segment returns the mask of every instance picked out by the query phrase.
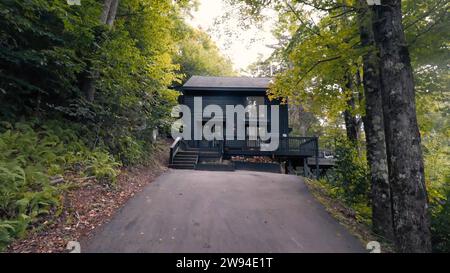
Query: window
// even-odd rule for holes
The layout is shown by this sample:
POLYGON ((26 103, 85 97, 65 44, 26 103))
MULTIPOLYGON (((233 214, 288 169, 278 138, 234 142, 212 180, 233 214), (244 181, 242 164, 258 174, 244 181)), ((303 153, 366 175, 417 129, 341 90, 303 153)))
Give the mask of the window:
MULTIPOLYGON (((248 96, 250 97, 246 97, 246 106, 250 106, 250 111, 256 111, 253 113, 257 113, 261 118, 265 118, 266 116, 265 110, 259 113, 258 113, 259 109, 258 105, 259 106, 262 105, 266 105, 265 101, 265 97, 261 96, 248 96)), ((248 114, 247 115, 248 117, 248 114)))
POLYGON ((265 105, 265 98, 262 96, 249 96, 251 97, 246 97, 247 105, 247 106, 250 105, 258 106, 259 105, 265 105))

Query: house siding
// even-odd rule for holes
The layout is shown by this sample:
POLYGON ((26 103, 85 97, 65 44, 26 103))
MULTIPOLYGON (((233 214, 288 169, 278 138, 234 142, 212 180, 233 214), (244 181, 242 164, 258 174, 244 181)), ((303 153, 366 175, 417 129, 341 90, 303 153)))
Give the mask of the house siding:
MULTIPOLYGON (((185 92, 180 101, 191 109, 192 139, 194 136, 194 126, 195 128, 194 120, 202 120, 202 113, 206 106, 213 104, 218 105, 222 110, 224 116, 218 118, 225 118, 227 105, 241 105, 246 106, 246 98, 249 96, 261 96, 265 98, 265 103, 268 107, 268 120, 270 124, 271 117, 271 105, 279 105, 280 112, 279 114, 280 136, 287 135, 289 131, 288 112, 288 107, 286 104, 280 105, 279 101, 269 101, 264 92, 243 92, 245 91, 238 92, 235 91, 226 93, 218 92, 215 94, 211 94, 211 92, 185 92), (202 111, 194 111, 194 97, 202 97, 202 111)), ((224 125, 224 136, 226 136, 226 130, 224 125)), ((269 124, 269 131, 271 129, 269 124)), ((207 121, 210 118, 206 118, 207 121)))

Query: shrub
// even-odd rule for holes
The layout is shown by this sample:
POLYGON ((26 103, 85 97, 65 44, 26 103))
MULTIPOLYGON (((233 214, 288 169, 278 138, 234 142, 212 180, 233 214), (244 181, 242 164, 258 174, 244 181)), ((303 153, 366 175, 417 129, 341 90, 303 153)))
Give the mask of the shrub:
POLYGON ((103 181, 114 183, 119 171, 116 167, 120 166, 108 152, 99 148, 92 150, 78 137, 75 131, 60 124, 50 122, 41 126, 37 123, 17 123, 13 126, 5 123, 0 138, 0 249, 6 245, 12 238, 22 235, 30 224, 37 221, 41 215, 49 214, 51 210, 59 205, 62 186, 51 185, 51 176, 60 175, 70 172, 79 175, 91 175, 103 181))
POLYGON ((447 189, 447 194, 445 199, 441 200, 441 206, 434 206, 432 213, 432 240, 433 250, 437 252, 441 252, 446 253, 450 252, 450 204, 449 200, 450 196, 450 189, 447 189))
POLYGON ((336 194, 342 198, 346 203, 351 204, 368 202, 370 187, 370 183, 368 167, 366 162, 365 155, 355 147, 355 144, 345 139, 339 139, 336 143, 335 153, 336 155, 336 163, 335 167, 331 173, 331 184, 336 187, 336 194))
POLYGON ((109 182, 115 183, 117 177, 119 173, 118 168, 121 164, 114 161, 113 157, 104 151, 98 150, 94 150, 89 156, 86 163, 86 172, 90 175, 94 176, 98 179, 109 182))

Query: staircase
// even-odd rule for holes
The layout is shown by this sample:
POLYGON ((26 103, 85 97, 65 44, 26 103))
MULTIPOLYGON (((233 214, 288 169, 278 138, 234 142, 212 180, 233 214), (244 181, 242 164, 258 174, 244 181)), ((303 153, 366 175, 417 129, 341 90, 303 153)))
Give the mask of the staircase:
POLYGON ((170 168, 179 169, 195 169, 195 167, 198 162, 199 154, 199 150, 195 148, 189 148, 186 150, 178 151, 174 157, 172 163, 168 165, 170 168))

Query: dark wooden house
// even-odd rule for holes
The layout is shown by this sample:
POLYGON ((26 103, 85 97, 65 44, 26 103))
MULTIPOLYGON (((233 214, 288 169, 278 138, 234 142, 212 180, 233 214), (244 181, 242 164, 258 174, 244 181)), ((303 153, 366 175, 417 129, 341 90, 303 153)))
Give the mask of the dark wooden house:
POLYGON ((271 78, 231 77, 215 77, 193 76, 181 87, 180 103, 187 106, 191 109, 191 129, 192 135, 190 139, 194 139, 194 127, 200 124, 194 124, 196 120, 204 125, 211 117, 203 117, 202 113, 205 107, 212 104, 220 106, 225 114, 227 105, 241 105, 245 107, 250 104, 257 106, 263 104, 267 106, 267 127, 271 130, 271 106, 279 105, 279 145, 277 150, 267 151, 261 148, 264 143, 261 139, 251 140, 247 138, 250 131, 258 129, 251 127, 248 116, 245 117, 245 132, 246 136, 245 140, 230 139, 226 136, 235 134, 235 132, 226 132, 226 119, 222 116, 223 123, 221 124, 224 136, 224 140, 194 140, 176 139, 171 148, 170 166, 174 168, 195 168, 199 162, 210 159, 217 160, 234 156, 269 156, 276 160, 290 162, 300 162, 305 165, 309 158, 315 158, 318 154, 318 139, 314 137, 289 137, 290 130, 289 125, 288 104, 281 104, 279 100, 269 100, 266 93, 272 80, 271 78), (194 109, 194 100, 200 96, 202 100, 202 109, 194 109))

